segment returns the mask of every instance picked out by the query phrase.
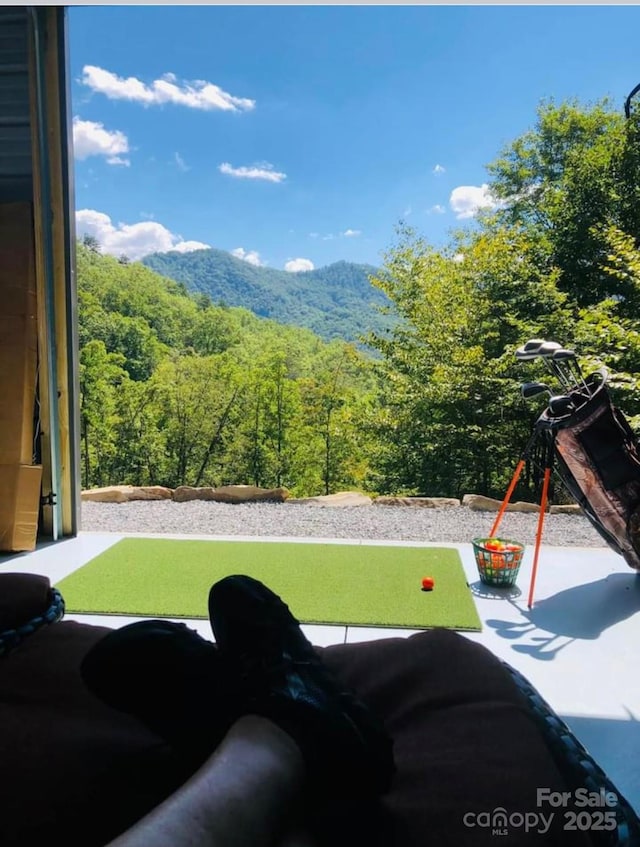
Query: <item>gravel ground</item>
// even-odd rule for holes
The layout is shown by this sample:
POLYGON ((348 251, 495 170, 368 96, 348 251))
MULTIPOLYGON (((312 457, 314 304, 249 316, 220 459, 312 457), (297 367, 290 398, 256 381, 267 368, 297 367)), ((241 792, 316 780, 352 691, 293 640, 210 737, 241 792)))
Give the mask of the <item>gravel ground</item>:
MULTIPOLYGON (((179 503, 171 501, 135 501, 122 504, 109 504, 86 502, 82 504, 82 529, 86 531, 237 536, 280 536, 465 543, 475 537, 487 535, 495 517, 492 513, 472 511, 465 507, 433 508, 382 506, 344 507, 333 508, 292 504, 270 504, 260 503, 237 505, 198 501, 179 503)), ((552 546, 605 547, 606 543, 582 515, 546 515, 542 543, 552 546)), ((534 544, 538 517, 534 514, 505 513, 500 526, 499 536, 517 540, 528 545, 534 544)))

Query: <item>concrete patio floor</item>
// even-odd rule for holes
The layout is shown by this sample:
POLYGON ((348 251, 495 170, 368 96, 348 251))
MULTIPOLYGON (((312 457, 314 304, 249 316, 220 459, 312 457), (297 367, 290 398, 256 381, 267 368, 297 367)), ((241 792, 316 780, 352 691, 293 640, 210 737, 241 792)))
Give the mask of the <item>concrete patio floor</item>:
MULTIPOLYGON (((335 543, 377 544, 388 546, 447 546, 458 550, 484 627, 481 632, 463 634, 482 644, 522 672, 565 721, 640 814, 640 766, 637 755, 640 745, 640 675, 636 670, 640 645, 640 575, 630 569, 618 555, 605 548, 543 547, 540 554, 534 606, 527 609, 527 596, 534 550, 526 550, 516 589, 490 589, 479 581, 471 544, 423 544, 400 542, 341 541, 335 543)), ((34 553, 0 557, 0 571, 46 574, 53 585, 125 536, 116 534, 81 533, 77 538, 40 546, 34 553)), ((305 634, 315 645, 324 645, 409 635, 417 630, 357 627, 304 625, 305 634)), ((92 616, 67 613, 64 619, 115 627, 138 619, 120 616, 92 616)), ((213 638, 208 621, 194 620, 188 623, 206 638, 213 638)), ((250 538, 254 540, 300 542, 304 539, 250 538)), ((313 544, 332 540, 315 538, 306 541, 313 544)))

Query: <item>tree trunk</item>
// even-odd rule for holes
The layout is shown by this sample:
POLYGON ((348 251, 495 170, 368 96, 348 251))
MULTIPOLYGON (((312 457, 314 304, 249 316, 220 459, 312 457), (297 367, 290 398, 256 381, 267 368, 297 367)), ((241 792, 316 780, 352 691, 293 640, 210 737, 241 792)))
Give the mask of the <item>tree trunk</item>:
POLYGON ((200 484, 204 474, 211 455, 221 439, 222 433, 236 398, 239 392, 239 388, 235 388, 233 393, 219 421, 214 434, 209 444, 195 480, 194 485, 197 488, 200 484))

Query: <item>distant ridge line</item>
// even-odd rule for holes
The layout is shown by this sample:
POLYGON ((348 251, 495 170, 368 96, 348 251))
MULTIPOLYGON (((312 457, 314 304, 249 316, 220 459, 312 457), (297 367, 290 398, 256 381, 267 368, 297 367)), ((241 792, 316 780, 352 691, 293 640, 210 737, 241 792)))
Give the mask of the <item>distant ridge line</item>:
POLYGON ((291 272, 252 264, 216 248, 208 248, 187 253, 172 251, 151 254, 143 259, 142 263, 156 272, 186 286, 190 292, 206 294, 214 302, 248 309, 258 315, 284 323, 308 328, 326 340, 339 339, 359 343, 371 331, 382 332, 393 325, 395 319, 379 310, 391 304, 385 294, 371 284, 369 277, 378 274, 380 270, 371 265, 352 263, 342 260, 312 270, 291 272))

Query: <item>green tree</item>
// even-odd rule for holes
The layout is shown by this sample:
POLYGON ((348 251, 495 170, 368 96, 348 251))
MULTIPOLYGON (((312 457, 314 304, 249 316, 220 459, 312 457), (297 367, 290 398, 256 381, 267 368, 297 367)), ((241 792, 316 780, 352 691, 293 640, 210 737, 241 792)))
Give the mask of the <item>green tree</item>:
POLYGON ((196 352, 201 355, 210 355, 223 352, 240 343, 241 339, 241 334, 237 316, 228 309, 211 305, 203 305, 206 295, 198 295, 200 299, 198 303, 199 311, 194 317, 192 324, 187 333, 185 341, 196 352))
POLYGON ((111 482, 117 481, 123 484, 142 485, 153 485, 166 478, 166 457, 164 433, 159 429, 154 406, 156 387, 152 381, 141 382, 125 378, 120 385, 117 393, 116 406, 117 415, 113 427, 113 438, 118 448, 111 462, 111 482))
POLYGON ((369 342, 384 356, 378 366, 381 379, 380 410, 376 430, 383 443, 378 462, 378 487, 389 490, 459 497, 465 490, 497 495, 522 446, 531 417, 523 415, 517 384, 519 375, 512 351, 525 337, 553 335, 569 325, 565 296, 557 290, 554 273, 546 277, 538 268, 538 245, 520 226, 500 226, 465 235, 459 233, 446 251, 436 250, 408 228, 400 228, 398 245, 387 253, 383 274, 374 280, 393 302, 401 321, 389 336, 372 335, 369 342))
POLYGON ((239 429, 235 449, 235 458, 231 467, 239 479, 243 478, 260 486, 295 488, 297 481, 295 454, 300 436, 301 416, 299 383, 289 369, 286 353, 278 347, 267 347, 248 372, 244 402, 243 421, 239 429))
POLYGON ((114 353, 108 353, 103 341, 94 340, 84 346, 80 352, 79 382, 80 386, 80 432, 82 448, 82 483, 85 488, 109 484, 112 480, 113 462, 118 453, 118 447, 115 436, 115 429, 117 422, 117 391, 128 377, 123 367, 125 357, 114 353))
POLYGON ((488 168, 491 177, 490 188, 495 195, 503 200, 503 207, 496 213, 499 221, 509 224, 523 223, 546 250, 546 267, 559 269, 558 286, 583 308, 615 292, 611 280, 602 267, 608 250, 605 236, 606 226, 616 225, 633 237, 637 246, 640 233, 640 183, 639 116, 636 112, 629 121, 605 99, 589 107, 572 101, 557 105, 550 101, 539 106, 535 127, 508 145, 503 152, 488 168))
POLYGON ((232 359, 223 354, 209 357, 186 356, 162 361, 152 379, 157 427, 164 434, 166 457, 165 484, 174 487, 178 485, 209 484, 216 481, 215 461, 224 456, 228 440, 232 438, 236 423, 236 402, 242 388, 242 376, 232 359))
MULTIPOLYGON (((431 493, 461 494, 465 489, 500 494, 535 416, 517 401, 517 381, 543 376, 540 365, 516 366, 513 349, 529 337, 551 338, 577 348, 586 367, 604 363, 614 370, 613 386, 633 413, 640 412, 635 376, 640 367, 638 344, 638 238, 640 233, 638 113, 628 122, 605 101, 587 108, 571 103, 541 105, 535 127, 510 144, 489 168, 492 194, 500 201, 493 211, 482 213, 474 230, 454 233, 445 249, 437 250, 411 232, 401 229, 399 245, 390 251, 381 274, 373 281, 391 298, 401 325, 388 335, 374 334, 370 342, 381 354, 381 408, 376 425, 383 442, 377 469, 381 486, 431 493)), ((535 482, 531 473, 523 486, 535 482)))
POLYGON ((364 445, 369 443, 363 432, 364 413, 358 408, 358 401, 363 395, 363 388, 367 380, 367 366, 353 346, 344 345, 326 350, 314 375, 300 379, 300 385, 307 436, 302 451, 308 474, 307 485, 315 488, 319 482, 323 494, 330 494, 343 487, 361 486, 368 474, 368 461, 363 457, 364 445))
POLYGON ((82 239, 82 243, 86 249, 95 254, 100 253, 100 245, 97 239, 93 236, 85 233, 82 239))

